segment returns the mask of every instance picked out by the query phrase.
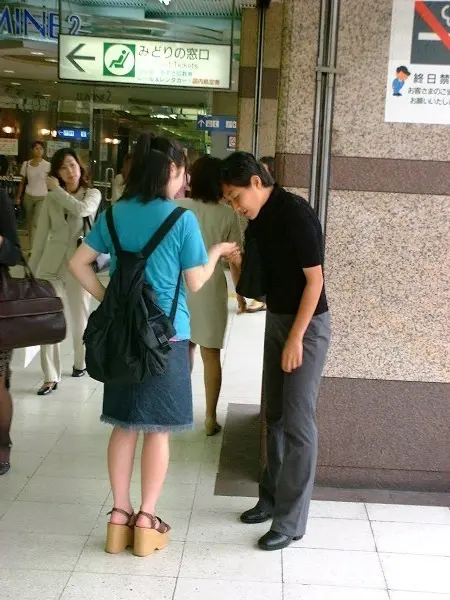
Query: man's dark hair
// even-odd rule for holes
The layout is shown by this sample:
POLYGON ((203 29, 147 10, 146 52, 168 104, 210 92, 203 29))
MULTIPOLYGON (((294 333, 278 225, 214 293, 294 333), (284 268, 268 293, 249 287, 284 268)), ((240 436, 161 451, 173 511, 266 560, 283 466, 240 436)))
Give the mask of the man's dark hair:
POLYGON ((191 196, 194 200, 199 200, 205 203, 219 203, 223 196, 220 183, 222 160, 218 158, 205 156, 198 159, 192 167, 190 180, 191 196))
POLYGON ((260 159, 261 164, 262 163, 267 167, 269 171, 273 178, 275 178, 275 158, 272 156, 265 156, 260 159))
POLYGON ((403 73, 408 76, 410 76, 411 73, 410 72, 406 66, 401 66, 396 69, 396 73, 403 73))
POLYGON ((166 199, 166 188, 170 178, 170 167, 173 162, 179 168, 186 167, 186 157, 182 146, 176 142, 163 137, 156 137, 151 133, 145 133, 140 135, 134 148, 130 170, 127 177, 126 186, 123 196, 125 200, 138 197, 142 203, 146 203, 158 198, 166 199))
POLYGON ((33 142, 31 146, 31 150, 38 146, 41 146, 44 151, 45 149, 44 142, 37 140, 33 142))
POLYGON ((239 187, 246 187, 250 186, 252 176, 259 176, 264 187, 269 187, 274 185, 274 180, 270 173, 265 168, 252 154, 244 152, 236 152, 223 160, 221 171, 221 182, 227 184, 239 187))

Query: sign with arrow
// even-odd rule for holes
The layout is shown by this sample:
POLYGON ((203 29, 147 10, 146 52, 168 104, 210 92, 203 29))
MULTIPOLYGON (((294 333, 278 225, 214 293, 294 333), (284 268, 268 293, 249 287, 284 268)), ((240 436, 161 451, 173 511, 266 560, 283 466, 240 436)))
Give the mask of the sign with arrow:
POLYGON ((63 80, 73 80, 106 83, 104 82, 171 87, 191 87, 213 89, 229 89, 231 84, 231 46, 159 41, 103 38, 84 36, 59 35, 59 77, 63 80))
POLYGON ((211 131, 220 132, 236 132, 237 128, 237 122, 236 117, 220 116, 215 116, 197 115, 197 130, 211 131))
POLYGON ((95 61, 96 57, 94 56, 87 56, 78 53, 85 47, 85 43, 80 43, 72 50, 67 54, 66 58, 79 72, 84 73, 85 69, 80 65, 87 61, 95 61))

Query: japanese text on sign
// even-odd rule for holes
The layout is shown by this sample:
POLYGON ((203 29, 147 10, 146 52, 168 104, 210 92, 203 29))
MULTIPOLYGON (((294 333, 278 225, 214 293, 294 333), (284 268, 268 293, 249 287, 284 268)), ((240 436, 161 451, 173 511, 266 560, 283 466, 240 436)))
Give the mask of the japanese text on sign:
POLYGON ((450 124, 450 0, 393 0, 393 5, 390 52, 386 98, 385 120, 392 122, 450 124))

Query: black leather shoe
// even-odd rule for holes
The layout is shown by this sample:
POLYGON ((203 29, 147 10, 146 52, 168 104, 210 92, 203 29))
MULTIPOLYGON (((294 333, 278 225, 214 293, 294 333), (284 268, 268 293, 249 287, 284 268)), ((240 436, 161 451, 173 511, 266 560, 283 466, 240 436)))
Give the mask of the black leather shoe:
POLYGON ((47 395, 51 393, 58 388, 58 382, 53 382, 55 383, 51 383, 45 384, 38 390, 37 395, 43 396, 47 395))
POLYGON ((85 369, 80 370, 73 367, 72 376, 72 377, 77 378, 83 377, 86 374, 87 370, 85 369))
POLYGON ((301 540, 303 536, 293 537, 280 533, 271 530, 266 534, 258 541, 258 545, 260 549, 268 551, 276 550, 280 550, 285 548, 289 546, 293 541, 297 541, 301 540))
POLYGON ((243 513, 240 518, 241 521, 246 524, 257 524, 265 522, 272 518, 272 513, 259 502, 255 507, 243 513))

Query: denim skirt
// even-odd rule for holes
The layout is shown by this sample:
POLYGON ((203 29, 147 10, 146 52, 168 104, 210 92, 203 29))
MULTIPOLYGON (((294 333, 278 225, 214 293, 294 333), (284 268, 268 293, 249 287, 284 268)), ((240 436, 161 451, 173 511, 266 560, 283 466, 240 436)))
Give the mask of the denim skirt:
POLYGON ((152 377, 142 383, 105 383, 104 390, 102 421, 120 428, 146 432, 177 432, 192 429, 193 421, 192 393, 189 356, 189 340, 172 342, 172 350, 169 354, 168 369, 164 375, 152 377))

